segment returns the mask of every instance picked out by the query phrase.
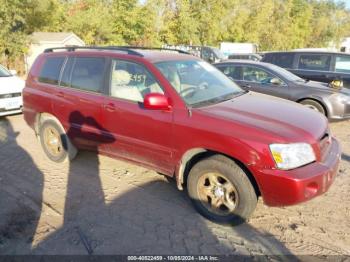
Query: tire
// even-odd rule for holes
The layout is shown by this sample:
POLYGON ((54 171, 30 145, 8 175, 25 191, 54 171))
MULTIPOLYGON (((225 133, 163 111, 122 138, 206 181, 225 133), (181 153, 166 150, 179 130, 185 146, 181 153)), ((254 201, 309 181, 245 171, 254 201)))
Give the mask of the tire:
POLYGON ((64 162, 66 160, 73 160, 77 153, 77 149, 72 144, 69 139, 64 130, 59 122, 53 119, 47 119, 40 125, 39 130, 39 134, 41 145, 47 157, 52 161, 58 163, 64 162))
POLYGON ((326 115, 325 109, 323 107, 319 102, 313 100, 307 99, 303 100, 299 103, 309 108, 319 112, 320 113, 324 115, 326 115))
POLYGON ((253 186, 244 170, 232 160, 222 155, 215 155, 201 161, 194 165, 189 174, 187 180, 187 185, 188 193, 195 207, 199 213, 208 219, 219 223, 237 225, 246 221, 255 210, 257 203, 257 196, 253 186), (218 198, 225 199, 225 202, 217 207, 213 207, 218 198), (218 186, 214 185, 218 182, 218 186), (212 193, 205 193, 210 191, 212 193))

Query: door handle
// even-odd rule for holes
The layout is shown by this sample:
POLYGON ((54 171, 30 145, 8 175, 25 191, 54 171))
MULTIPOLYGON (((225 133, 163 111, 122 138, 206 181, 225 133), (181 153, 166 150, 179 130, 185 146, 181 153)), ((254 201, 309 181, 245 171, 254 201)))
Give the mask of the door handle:
POLYGON ((115 105, 112 103, 107 103, 109 104, 105 104, 104 107, 107 111, 112 112, 114 112, 116 109, 115 105))
POLYGON ((242 87, 247 88, 251 88, 251 85, 247 84, 242 84, 242 87))

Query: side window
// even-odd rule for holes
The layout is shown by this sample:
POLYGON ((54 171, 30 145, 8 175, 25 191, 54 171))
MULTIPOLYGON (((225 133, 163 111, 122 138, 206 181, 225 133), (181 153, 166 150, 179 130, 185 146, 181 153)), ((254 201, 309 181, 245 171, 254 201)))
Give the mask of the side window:
POLYGON ((51 84, 56 85, 58 84, 59 79, 62 66, 65 60, 65 57, 49 57, 44 63, 38 78, 39 82, 51 84))
MULTIPOLYGON (((247 67, 243 67, 243 79, 244 81, 255 82, 261 84, 270 84, 272 79, 278 78, 273 75, 261 69, 256 67, 252 67, 246 66, 247 67)), ((280 80, 281 82, 282 84, 282 80, 280 80)))
POLYGON ((319 71, 317 70, 325 71, 329 71, 330 69, 331 56, 330 55, 326 55, 320 54, 322 55, 300 55, 298 67, 300 69, 314 70, 319 71))
POLYGON ((155 79, 143 66, 136 63, 126 61, 118 60, 113 60, 112 65, 110 92, 110 95, 113 97, 124 99, 137 102, 143 102, 144 96, 149 93, 158 93, 165 94, 155 79))
POLYGON ((242 80, 241 70, 243 68, 240 66, 225 65, 223 66, 218 67, 219 70, 223 72, 226 76, 232 78, 234 80, 242 80))
POLYGON ((350 73, 350 56, 336 56, 335 69, 336 72, 345 73, 350 73))
POLYGON ((105 58, 95 57, 76 57, 72 72, 71 79, 71 87, 74 88, 98 93, 102 92, 104 76, 105 62, 105 58))
POLYGON ((293 62, 295 54, 293 53, 272 53, 270 54, 266 54, 266 55, 263 60, 266 62, 274 64, 279 66, 283 68, 292 68, 293 66, 293 62))

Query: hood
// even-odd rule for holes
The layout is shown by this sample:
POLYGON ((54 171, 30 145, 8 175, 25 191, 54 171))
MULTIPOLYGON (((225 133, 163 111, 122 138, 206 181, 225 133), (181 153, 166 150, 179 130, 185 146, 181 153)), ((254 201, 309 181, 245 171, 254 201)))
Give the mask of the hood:
POLYGON ((307 142, 311 143, 323 136, 328 127, 328 122, 326 118, 317 112, 293 102, 278 98, 253 92, 250 92, 246 94, 225 102, 198 109, 203 113, 210 115, 214 117, 237 123, 247 127, 254 128, 259 132, 266 132, 270 134, 274 134, 274 138, 278 138, 279 142, 307 142))
POLYGON ((5 94, 22 92, 23 88, 24 88, 25 84, 24 80, 16 76, 11 76, 7 77, 0 77, 0 94, 5 94))
POLYGON ((345 87, 339 88, 340 89, 329 87, 328 83, 319 82, 313 81, 309 81, 304 83, 300 82, 296 82, 296 84, 302 86, 312 88, 316 88, 316 89, 329 91, 331 93, 341 93, 343 94, 350 95, 350 89, 345 87))

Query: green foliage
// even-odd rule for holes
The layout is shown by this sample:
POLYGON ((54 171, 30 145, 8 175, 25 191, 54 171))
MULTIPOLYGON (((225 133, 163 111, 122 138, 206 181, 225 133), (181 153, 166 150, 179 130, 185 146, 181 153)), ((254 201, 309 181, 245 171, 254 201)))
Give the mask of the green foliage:
POLYGON ((344 4, 334 0, 0 0, 0 62, 13 63, 27 51, 29 40, 28 36, 33 32, 38 31, 54 32, 71 31, 75 33, 89 45, 133 45, 158 46, 164 43, 171 44, 191 44, 216 45, 223 41, 238 42, 253 42, 258 44, 261 50, 284 50, 307 47, 323 47, 331 43, 338 44, 343 37, 350 36, 350 11, 346 9, 344 4))

